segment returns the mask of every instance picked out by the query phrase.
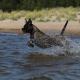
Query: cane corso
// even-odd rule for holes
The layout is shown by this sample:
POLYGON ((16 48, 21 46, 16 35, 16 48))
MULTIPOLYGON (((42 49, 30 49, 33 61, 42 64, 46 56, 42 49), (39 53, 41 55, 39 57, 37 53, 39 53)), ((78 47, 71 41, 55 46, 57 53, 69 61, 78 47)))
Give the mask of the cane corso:
POLYGON ((25 19, 26 22, 22 29, 23 33, 29 33, 30 35, 29 47, 30 46, 34 47, 34 45, 35 45, 41 48, 49 48, 53 46, 53 45, 56 46, 63 46, 68 44, 68 42, 63 35, 64 32, 68 23, 68 22, 67 20, 60 34, 58 35, 54 35, 54 37, 49 37, 51 36, 47 35, 36 27, 32 22, 32 21, 30 18, 28 21, 25 19))

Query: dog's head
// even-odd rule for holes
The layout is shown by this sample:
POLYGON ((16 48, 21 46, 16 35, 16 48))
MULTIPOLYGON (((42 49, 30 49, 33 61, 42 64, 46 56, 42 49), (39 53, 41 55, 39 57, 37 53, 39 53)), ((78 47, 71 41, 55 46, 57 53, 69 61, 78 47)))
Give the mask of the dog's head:
POLYGON ((26 22, 22 29, 23 33, 28 33, 33 32, 33 27, 32 20, 30 18, 27 22, 26 18, 25 21, 26 22))

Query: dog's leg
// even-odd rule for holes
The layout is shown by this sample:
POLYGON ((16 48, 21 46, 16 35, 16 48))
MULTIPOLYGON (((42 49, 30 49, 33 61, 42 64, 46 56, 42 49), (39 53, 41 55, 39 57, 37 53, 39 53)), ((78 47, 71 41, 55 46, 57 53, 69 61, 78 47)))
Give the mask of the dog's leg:
POLYGON ((34 47, 34 32, 33 35, 31 32, 30 34, 30 39, 27 44, 29 47, 34 47))
POLYGON ((28 41, 27 45, 30 47, 34 47, 34 40, 32 39, 28 41))

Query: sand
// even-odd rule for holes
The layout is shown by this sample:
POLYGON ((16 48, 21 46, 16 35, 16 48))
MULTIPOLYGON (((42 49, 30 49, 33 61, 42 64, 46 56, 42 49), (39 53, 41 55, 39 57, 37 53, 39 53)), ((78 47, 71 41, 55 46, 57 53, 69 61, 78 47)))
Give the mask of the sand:
MULTIPOLYGON (((22 33, 21 29, 24 25, 25 24, 25 20, 24 19, 20 19, 16 21, 12 20, 6 20, 0 21, 0 32, 9 32, 21 34, 22 33)), ((52 35, 56 33, 57 31, 59 35, 59 33, 60 33, 65 23, 65 21, 63 22, 33 22, 34 26, 35 25, 42 31, 49 35, 52 35)), ((68 24, 64 35, 73 35, 80 36, 80 23, 76 21, 69 21, 69 23, 68 24)))

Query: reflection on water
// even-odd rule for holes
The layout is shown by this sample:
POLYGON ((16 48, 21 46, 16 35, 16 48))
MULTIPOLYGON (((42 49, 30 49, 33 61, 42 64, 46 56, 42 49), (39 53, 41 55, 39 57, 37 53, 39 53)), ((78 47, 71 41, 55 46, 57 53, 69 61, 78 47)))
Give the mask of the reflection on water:
MULTIPOLYGON (((0 80, 79 80, 80 78, 80 56, 59 56, 55 57, 51 55, 38 54, 37 52, 34 54, 32 54, 32 52, 34 53, 34 49, 36 52, 36 49, 30 48, 27 46, 27 42, 29 38, 25 35, 20 35, 8 33, 0 33, 0 80)), ((72 38, 72 40, 73 40, 80 44, 79 40, 80 40, 79 38, 72 38)))

